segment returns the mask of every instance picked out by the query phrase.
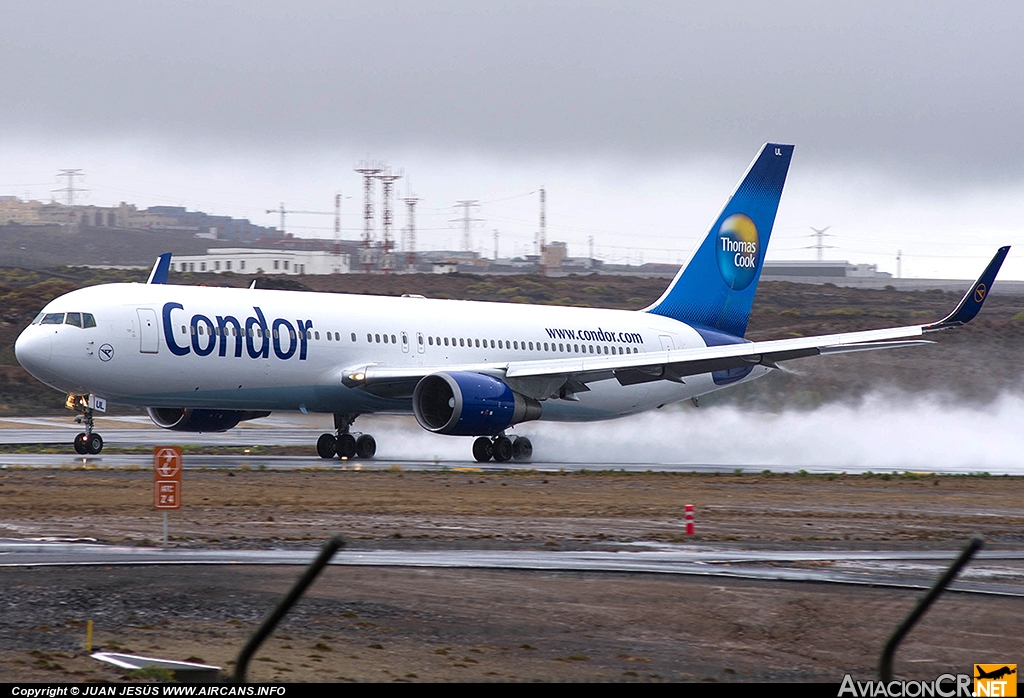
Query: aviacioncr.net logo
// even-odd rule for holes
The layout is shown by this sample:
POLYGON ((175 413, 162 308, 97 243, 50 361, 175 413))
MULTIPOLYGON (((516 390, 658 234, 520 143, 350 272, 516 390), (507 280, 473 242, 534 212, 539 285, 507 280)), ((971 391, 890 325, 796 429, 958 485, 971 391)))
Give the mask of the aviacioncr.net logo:
POLYGON ((719 270, 724 281, 732 290, 742 290, 752 282, 757 270, 760 259, 760 243, 757 229, 751 218, 744 214, 739 213, 728 216, 722 223, 718 232, 716 242, 716 253, 719 270))

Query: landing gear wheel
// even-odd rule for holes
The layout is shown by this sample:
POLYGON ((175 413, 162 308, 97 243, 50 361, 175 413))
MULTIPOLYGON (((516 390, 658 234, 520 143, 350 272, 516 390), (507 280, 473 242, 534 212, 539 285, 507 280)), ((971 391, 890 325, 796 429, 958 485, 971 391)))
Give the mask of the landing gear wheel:
POLYGON ((93 433, 87 437, 86 436, 85 443, 89 454, 97 455, 102 451, 103 445, 103 441, 100 435, 96 433, 93 433))
POLYGON ((493 454, 493 449, 491 440, 487 437, 479 437, 473 442, 472 452, 474 457, 477 462, 488 462, 491 458, 493 454))
POLYGON ((376 444, 374 438, 368 434, 362 434, 356 442, 356 454, 359 459, 371 459, 375 455, 376 449, 376 444))
POLYGON ((494 439, 492 446, 493 452, 493 457, 496 462, 506 462, 512 459, 513 455, 513 445, 511 440, 504 436, 500 436, 494 439))
POLYGON ((532 457, 533 450, 531 441, 525 437, 516 437, 512 443, 512 457, 517 461, 529 461, 532 457))
POLYGON ((74 440, 74 448, 76 452, 81 455, 86 455, 89 451, 86 443, 87 435, 83 432, 77 435, 74 440))
POLYGON ((356 456, 357 450, 357 439, 348 432, 337 437, 336 451, 339 458, 343 458, 350 459, 356 456))
POLYGON ((320 435, 316 446, 317 454, 323 459, 330 459, 334 457, 336 453, 337 440, 335 436, 328 433, 320 435))

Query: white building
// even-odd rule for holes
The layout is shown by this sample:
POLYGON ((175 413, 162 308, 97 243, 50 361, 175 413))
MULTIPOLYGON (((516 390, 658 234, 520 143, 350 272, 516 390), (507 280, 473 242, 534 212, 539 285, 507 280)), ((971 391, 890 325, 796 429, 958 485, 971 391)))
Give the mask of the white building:
POLYGON ((210 272, 217 273, 232 272, 241 274, 320 275, 350 272, 350 256, 345 253, 336 254, 323 251, 255 249, 245 248, 212 248, 204 255, 185 255, 172 257, 171 270, 181 272, 210 272))

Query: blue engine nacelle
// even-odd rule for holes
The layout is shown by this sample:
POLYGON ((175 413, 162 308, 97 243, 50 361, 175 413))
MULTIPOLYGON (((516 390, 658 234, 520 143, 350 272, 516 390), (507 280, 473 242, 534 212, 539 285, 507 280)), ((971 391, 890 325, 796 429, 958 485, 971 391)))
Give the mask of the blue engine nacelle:
POLYGON ((428 431, 449 435, 477 436, 498 434, 513 424, 538 419, 541 415, 541 404, 533 399, 516 393, 503 381, 487 375, 469 372, 441 372, 424 377, 417 383, 413 396, 413 410, 418 423, 428 431))
POLYGON ((234 428, 239 422, 268 416, 270 412, 220 410, 173 408, 147 408, 148 415, 156 425, 169 430, 193 432, 222 432, 234 428))

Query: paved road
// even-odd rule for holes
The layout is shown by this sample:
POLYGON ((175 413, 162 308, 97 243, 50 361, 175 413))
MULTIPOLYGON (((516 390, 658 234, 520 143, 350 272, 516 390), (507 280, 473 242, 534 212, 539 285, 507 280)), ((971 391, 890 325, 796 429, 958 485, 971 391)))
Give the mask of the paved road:
MULTIPOLYGON (((927 589, 955 557, 957 553, 933 551, 741 551, 665 546, 661 549, 611 552, 549 551, 383 551, 340 551, 331 563, 338 565, 467 568, 673 574, 729 577, 777 581, 833 583, 927 589)), ((85 542, 0 539, 0 567, 8 566, 202 564, 305 565, 315 556, 315 551, 287 550, 260 550, 162 549, 109 546, 85 542)), ((973 593, 1024 596, 1024 551, 981 551, 950 588, 973 593)))

